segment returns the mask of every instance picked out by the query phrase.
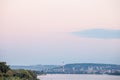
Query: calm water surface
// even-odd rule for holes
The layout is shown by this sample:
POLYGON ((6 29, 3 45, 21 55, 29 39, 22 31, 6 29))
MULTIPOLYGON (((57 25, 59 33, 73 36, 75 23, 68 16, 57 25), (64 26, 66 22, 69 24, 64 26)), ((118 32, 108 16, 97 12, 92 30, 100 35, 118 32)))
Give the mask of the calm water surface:
POLYGON ((120 76, 104 75, 89 75, 75 74, 48 74, 46 75, 39 76, 37 77, 41 80, 120 80, 120 76))

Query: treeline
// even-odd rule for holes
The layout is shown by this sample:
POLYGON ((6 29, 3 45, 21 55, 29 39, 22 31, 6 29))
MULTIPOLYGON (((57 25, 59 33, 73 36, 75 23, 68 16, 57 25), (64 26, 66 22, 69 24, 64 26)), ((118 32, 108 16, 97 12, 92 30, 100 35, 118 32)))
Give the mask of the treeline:
POLYGON ((37 76, 36 71, 26 70, 22 69, 18 70, 12 70, 7 64, 6 66, 6 62, 0 62, 0 80, 40 80, 36 78, 38 77, 37 76))

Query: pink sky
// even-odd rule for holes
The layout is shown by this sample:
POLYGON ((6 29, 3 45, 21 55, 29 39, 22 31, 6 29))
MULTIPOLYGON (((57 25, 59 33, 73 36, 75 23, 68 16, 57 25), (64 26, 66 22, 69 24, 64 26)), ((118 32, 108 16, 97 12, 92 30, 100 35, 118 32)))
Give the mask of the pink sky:
MULTIPOLYGON (((94 29, 98 28, 107 29, 113 29, 117 30, 120 29, 120 0, 0 0, 0 47, 2 51, 1 52, 3 53, 0 53, 2 56, 6 56, 6 59, 2 59, 7 61, 11 64, 16 64, 20 62, 19 59, 17 63, 13 61, 10 55, 15 56, 15 53, 19 52, 19 50, 22 50, 21 54, 25 54, 23 50, 29 49, 39 51, 35 53, 37 54, 40 53, 44 52, 42 53, 53 55, 57 53, 57 51, 61 51, 62 52, 57 54, 62 56, 60 56, 54 55, 59 58, 61 59, 65 58, 66 62, 71 59, 65 57, 61 58, 70 49, 73 49, 73 52, 71 50, 71 55, 75 54, 74 53, 83 55, 84 56, 82 52, 84 52, 87 54, 86 49, 93 55, 97 53, 98 52, 102 51, 101 53, 105 52, 110 53, 111 56, 106 63, 112 58, 116 58, 116 60, 113 60, 113 63, 118 63, 118 58, 120 58, 120 57, 116 56, 120 51, 118 48, 120 44, 120 40, 118 39, 107 40, 101 39, 103 40, 94 39, 82 38, 78 37, 68 34, 68 32, 78 31, 86 29, 94 29), (40 51, 39 49, 35 49, 36 45, 37 46, 39 47, 46 46, 43 48, 48 49, 49 52, 44 51, 40 51), (96 53, 92 53, 94 49, 94 48, 90 48, 93 44, 93 47, 96 47, 97 51, 94 52, 96 53), (55 49, 56 47, 56 51, 51 51, 55 49), (82 50, 78 48, 82 48, 83 51, 82 50), (73 47, 69 47, 69 45, 71 46, 73 47), (115 53, 116 55, 112 54, 115 53), (58 47, 55 46, 60 46, 58 47), (108 47, 107 49, 105 48, 108 47)), ((56 64, 56 62, 52 62, 46 61, 45 64, 51 63, 56 64)), ((78 58, 77 56, 72 59, 76 58, 78 60, 74 60, 79 62, 79 56, 78 58)), ((29 51, 25 53, 28 55, 29 51)), ((51 56, 48 58, 50 59, 53 57, 51 56)), ((102 62, 102 60, 101 60, 97 62, 102 62)), ((43 60, 45 59, 44 57, 43 60)))
POLYGON ((36 31, 45 32, 69 32, 83 29, 90 28, 101 28, 116 29, 120 29, 119 24, 120 26, 120 9, 119 11, 120 5, 119 6, 120 1, 118 0, 1 0, 0 5, 3 5, 1 6, 0 15, 0 21, 2 21, 1 26, 3 26, 1 30, 4 32, 11 32, 9 33, 16 31, 15 33, 17 33, 19 31, 23 31, 27 32, 31 31, 36 32, 36 31))

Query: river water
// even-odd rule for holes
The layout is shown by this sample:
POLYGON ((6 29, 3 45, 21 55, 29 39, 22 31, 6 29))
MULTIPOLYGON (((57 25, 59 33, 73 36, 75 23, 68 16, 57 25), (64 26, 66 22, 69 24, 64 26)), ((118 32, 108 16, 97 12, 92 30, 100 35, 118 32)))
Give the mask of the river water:
POLYGON ((106 75, 94 75, 80 74, 49 74, 45 75, 42 75, 37 77, 41 80, 120 80, 120 76, 106 75))

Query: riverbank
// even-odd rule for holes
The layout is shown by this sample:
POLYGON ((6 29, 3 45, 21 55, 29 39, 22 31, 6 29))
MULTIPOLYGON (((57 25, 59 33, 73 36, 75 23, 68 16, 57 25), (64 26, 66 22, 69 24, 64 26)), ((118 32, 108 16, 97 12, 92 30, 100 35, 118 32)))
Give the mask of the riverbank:
POLYGON ((16 70, 11 69, 7 64, 6 66, 6 62, 0 62, 0 80, 40 80, 38 79, 37 79, 37 75, 35 71, 27 70, 22 69, 16 70))

